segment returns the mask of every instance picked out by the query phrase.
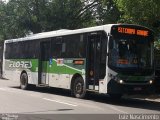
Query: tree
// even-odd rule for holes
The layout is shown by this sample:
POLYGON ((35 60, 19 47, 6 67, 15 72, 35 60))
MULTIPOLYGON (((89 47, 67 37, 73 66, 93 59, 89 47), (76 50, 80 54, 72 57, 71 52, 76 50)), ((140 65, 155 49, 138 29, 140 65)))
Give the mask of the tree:
POLYGON ((96 24, 116 23, 120 16, 120 13, 115 2, 115 0, 10 0, 6 5, 4 2, 2 3, 0 9, 2 8, 2 10, 0 10, 3 14, 3 22, 0 23, 0 26, 4 29, 0 32, 3 35, 2 39, 8 39, 21 37, 25 36, 30 33, 36 33, 60 29, 75 29, 92 26, 96 24))
POLYGON ((90 24, 92 24, 94 17, 93 19, 92 13, 90 10, 91 6, 92 8, 93 3, 86 4, 86 1, 76 0, 11 0, 6 4, 4 4, 5 8, 4 12, 6 16, 4 18, 4 22, 6 30, 5 33, 8 33, 7 38, 14 38, 24 36, 29 33, 39 33, 39 32, 55 30, 60 29, 75 29, 90 26, 90 24))
POLYGON ((18 17, 15 13, 15 9, 14 4, 11 3, 7 4, 3 2, 1 2, 0 7, 1 8, 0 11, 1 14, 0 15, 1 20, 0 27, 1 27, 0 32, 0 40, 12 39, 15 38, 25 36, 27 32, 26 29, 22 28, 24 27, 19 24, 18 17))
POLYGON ((49 14, 50 13, 47 19, 48 25, 49 23, 47 30, 56 29, 75 29, 90 26, 91 23, 92 25, 93 19, 92 14, 90 10, 93 6, 93 3, 87 4, 86 5, 86 1, 78 0, 52 0, 54 1, 50 4, 49 5, 50 10, 49 14))
POLYGON ((132 1, 128 0, 118 0, 117 3, 117 4, 119 8, 123 14, 121 17, 120 23, 121 22, 130 23, 134 24, 138 24, 146 26, 152 29, 157 33, 160 31, 160 28, 155 28, 156 23, 157 25, 157 21, 159 21, 160 17, 159 10, 160 12, 160 4, 159 0, 136 0, 132 1))
POLYGON ((10 17, 13 17, 15 20, 14 25, 18 26, 18 27, 23 29, 27 32, 25 33, 28 34, 28 32, 38 33, 43 31, 43 23, 44 25, 46 21, 47 11, 47 1, 45 0, 10 0, 7 5, 8 11, 9 11, 13 14, 10 14, 10 17))
POLYGON ((118 8, 117 3, 117 1, 115 0, 99 0, 98 3, 96 12, 97 14, 95 15, 99 17, 98 18, 100 22, 100 24, 112 24, 117 23, 120 18, 121 14, 121 13, 118 8))
POLYGON ((160 50, 160 41, 159 38, 156 42, 155 40, 154 46, 156 50, 160 50))
POLYGON ((0 27, 2 28, 0 31, 0 39, 2 40, 7 39, 11 39, 25 36, 28 34, 32 33, 36 33, 60 29, 74 29, 91 26, 96 22, 94 22, 94 18, 92 15, 92 10, 95 6, 97 2, 91 0, 88 4, 88 0, 11 0, 7 3, 5 3, 1 1, 0 8, 0 16, 1 20, 0 27))

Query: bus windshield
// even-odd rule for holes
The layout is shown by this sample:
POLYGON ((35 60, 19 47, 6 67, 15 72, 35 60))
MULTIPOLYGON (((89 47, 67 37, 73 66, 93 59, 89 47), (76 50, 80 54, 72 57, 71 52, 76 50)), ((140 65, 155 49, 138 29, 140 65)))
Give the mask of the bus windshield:
POLYGON ((109 67, 110 65, 113 69, 122 71, 129 72, 129 71, 133 73, 134 71, 137 72, 143 71, 143 73, 149 73, 146 71, 151 71, 152 67, 153 69, 152 52, 152 43, 148 41, 143 40, 131 39, 113 39, 113 36, 110 40, 109 45, 109 67))

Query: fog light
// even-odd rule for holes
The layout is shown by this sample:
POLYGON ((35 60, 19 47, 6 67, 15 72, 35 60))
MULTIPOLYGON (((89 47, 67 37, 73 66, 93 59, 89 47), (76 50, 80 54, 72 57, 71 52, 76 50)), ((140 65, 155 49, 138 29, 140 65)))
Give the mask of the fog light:
POLYGON ((149 83, 152 84, 153 82, 153 80, 150 80, 149 83))
POLYGON ((123 82, 123 80, 119 80, 119 83, 122 84, 123 82))

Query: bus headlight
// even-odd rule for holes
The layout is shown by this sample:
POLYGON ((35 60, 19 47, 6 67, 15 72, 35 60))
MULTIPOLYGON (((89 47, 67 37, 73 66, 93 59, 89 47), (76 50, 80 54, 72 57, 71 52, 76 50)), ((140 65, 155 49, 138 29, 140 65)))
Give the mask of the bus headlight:
POLYGON ((123 80, 119 80, 119 83, 122 84, 125 82, 123 80))
POLYGON ((150 80, 149 83, 152 84, 153 82, 153 80, 150 80))

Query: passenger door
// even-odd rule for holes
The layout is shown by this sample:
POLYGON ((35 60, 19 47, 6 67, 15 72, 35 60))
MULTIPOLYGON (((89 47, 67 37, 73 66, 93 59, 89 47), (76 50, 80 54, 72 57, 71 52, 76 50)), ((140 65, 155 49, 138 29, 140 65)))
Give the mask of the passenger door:
POLYGON ((88 53, 87 57, 88 55, 87 60, 87 79, 88 83, 86 84, 88 84, 87 88, 91 90, 99 90, 99 76, 100 60, 100 51, 101 47, 100 36, 97 32, 95 33, 91 33, 88 37, 88 42, 87 55, 88 53))
POLYGON ((49 67, 50 53, 50 41, 44 41, 46 42, 41 42, 40 45, 40 52, 39 67, 39 83, 37 84, 42 84, 47 85, 49 82, 49 67))

